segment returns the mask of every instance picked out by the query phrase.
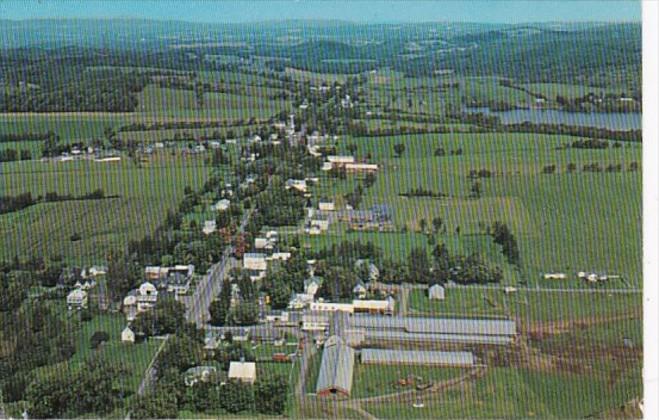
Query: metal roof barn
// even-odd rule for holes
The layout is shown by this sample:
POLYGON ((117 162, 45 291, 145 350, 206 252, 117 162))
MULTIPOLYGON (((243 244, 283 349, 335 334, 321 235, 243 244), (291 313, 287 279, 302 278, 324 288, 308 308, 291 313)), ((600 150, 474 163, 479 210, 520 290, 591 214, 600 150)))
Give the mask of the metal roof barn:
POLYGON ((351 391, 354 366, 354 359, 355 351, 344 343, 338 336, 332 336, 327 341, 324 347, 319 374, 316 386, 316 394, 319 396, 325 396, 333 394, 342 394, 349 397, 351 391))
POLYGON ((475 344, 486 345, 510 345, 513 341, 513 337, 497 335, 493 336, 485 335, 444 334, 426 333, 410 333, 402 331, 395 331, 365 330, 365 341, 398 344, 403 342, 424 344, 439 343, 475 344))
POLYGON ((474 363, 474 355, 470 352, 454 352, 432 351, 416 351, 400 350, 378 349, 363 349, 361 352, 361 362, 364 364, 392 364, 413 365, 446 366, 471 367, 474 363))
POLYGON ((516 335, 516 325, 514 321, 508 320, 478 319, 429 318, 417 317, 391 317, 367 315, 354 315, 352 321, 354 327, 394 330, 399 330, 417 333, 453 334, 474 335, 495 335, 512 336, 516 335))

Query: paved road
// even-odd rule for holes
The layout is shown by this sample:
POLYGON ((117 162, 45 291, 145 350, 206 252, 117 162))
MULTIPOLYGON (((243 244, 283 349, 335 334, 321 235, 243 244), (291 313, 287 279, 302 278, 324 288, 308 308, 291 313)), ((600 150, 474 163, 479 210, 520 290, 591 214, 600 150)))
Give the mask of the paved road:
POLYGON ((147 390, 151 389, 152 385, 154 384, 157 377, 157 369, 155 363, 158 356, 164 347, 170 336, 168 335, 164 337, 163 341, 158 349, 154 355, 149 365, 146 370, 143 378, 138 388, 137 394, 141 396, 145 394, 147 390))
MULTIPOLYGON (((208 309, 214 297, 218 295, 221 291, 223 281, 225 277, 231 269, 238 266, 238 261, 231 257, 235 248, 229 244, 225 249, 219 262, 211 267, 209 274, 205 275, 196 287, 193 295, 186 309, 186 319, 190 322, 194 322, 199 328, 203 328, 210 318, 208 309)), ((249 209, 243 216, 237 232, 242 233, 250 218, 253 210, 249 209)))
MULTIPOLYGON (((642 293, 644 290, 637 288, 618 288, 614 289, 600 288, 585 289, 573 288, 545 288, 523 287, 514 287, 518 291, 541 292, 572 293, 598 293, 629 294, 642 293)), ((456 285, 448 287, 451 289, 470 289, 493 290, 499 290, 503 291, 506 286, 467 285, 469 286, 456 285)))

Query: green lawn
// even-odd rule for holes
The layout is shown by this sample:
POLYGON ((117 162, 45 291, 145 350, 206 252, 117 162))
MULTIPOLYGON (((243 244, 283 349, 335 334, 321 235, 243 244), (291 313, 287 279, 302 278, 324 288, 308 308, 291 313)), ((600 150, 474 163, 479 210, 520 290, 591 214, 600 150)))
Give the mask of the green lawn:
MULTIPOLYGON (((121 332, 126 326, 125 316, 118 314, 98 314, 90 321, 81 323, 81 328, 77 335, 76 346, 76 354, 68 361, 38 369, 39 374, 46 374, 52 372, 60 372, 64 369, 76 370, 82 367, 85 361, 93 357, 99 357, 113 366, 126 369, 127 373, 118 377, 118 386, 132 393, 136 392, 145 371, 162 342, 158 340, 151 340, 137 344, 126 344, 121 342, 121 332), (110 340, 102 345, 98 350, 91 349, 90 338, 96 331, 106 331, 110 336, 110 340)), ((70 316, 78 316, 73 311, 70 316)))
MULTIPOLYGON (((376 203, 386 203, 392 208, 395 225, 416 231, 422 217, 429 224, 434 217, 441 216, 448 234, 453 234, 460 227, 460 241, 471 234, 481 234, 483 226, 498 221, 506 223, 517 238, 522 260, 522 279, 535 283, 543 272, 560 271, 574 275, 578 271, 599 271, 622 275, 632 285, 639 286, 641 282, 641 171, 614 173, 582 173, 582 165, 596 162, 603 166, 621 163, 625 169, 633 162, 641 162, 641 147, 637 144, 627 144, 622 148, 602 150, 556 149, 576 140, 572 137, 505 133, 486 134, 444 134, 344 139, 339 145, 342 153, 348 143, 358 144, 358 158, 371 154, 371 160, 381 166, 376 183, 365 192, 361 208, 367 208, 376 203), (493 177, 481 180, 481 199, 469 198, 472 182, 468 177, 469 171, 486 169, 494 173, 493 177), (406 198, 399 195, 415 188, 422 188, 449 195, 444 199, 406 198), (462 148, 463 155, 435 157, 434 152, 439 146, 447 150, 462 148), (393 147, 397 142, 408 145, 401 158, 394 157, 393 147), (550 175, 542 174, 546 165, 557 165, 557 173, 550 175), (576 173, 566 173, 570 162, 578 166, 576 173)), ((323 178, 324 185, 318 188, 323 195, 338 198, 354 188, 354 180, 340 181, 323 178)))
POLYGON ((457 377, 465 373, 466 369, 441 367, 432 367, 417 365, 366 365, 356 362, 353 377, 353 382, 351 396, 353 398, 361 398, 395 393, 405 391, 411 388, 398 385, 398 380, 406 378, 411 375, 422 378, 422 383, 434 382, 438 382, 457 377))
POLYGON ((501 291, 472 289, 453 289, 449 288, 445 290, 445 300, 428 300, 427 291, 415 289, 410 291, 409 300, 410 315, 445 316, 488 317, 506 316, 507 311, 507 304, 506 299, 501 291))
POLYGON ((138 239, 154 230, 164 219, 168 210, 175 208, 182 197, 185 186, 200 187, 210 172, 210 168, 204 165, 201 160, 176 157, 147 164, 140 168, 126 160, 114 163, 100 163, 88 161, 53 163, 36 161, 2 164, 4 176, 0 179, 0 190, 9 195, 31 192, 34 197, 51 192, 81 196, 101 187, 107 196, 118 195, 117 198, 37 204, 21 211, 0 215, 0 238, 6 246, 1 248, 0 259, 15 256, 45 256, 61 254, 68 260, 81 264, 104 262, 107 252, 125 247, 129 240, 138 239), (83 238, 79 241, 73 242, 69 239, 74 232, 83 238))

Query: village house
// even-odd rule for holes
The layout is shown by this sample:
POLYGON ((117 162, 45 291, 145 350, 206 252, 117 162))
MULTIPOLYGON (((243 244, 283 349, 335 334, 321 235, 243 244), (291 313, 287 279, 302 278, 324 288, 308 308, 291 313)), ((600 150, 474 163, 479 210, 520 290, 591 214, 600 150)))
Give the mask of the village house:
POLYGON ((124 329, 121 334, 121 341, 124 343, 134 343, 135 341, 135 334, 130 327, 130 326, 127 325, 124 329))
POLYGON ((215 232, 216 230, 216 221, 214 220, 206 220, 205 222, 204 220, 204 225, 202 231, 205 235, 209 235, 215 232))
POLYGON ((314 300, 314 295, 303 293, 295 293, 289 302, 288 309, 299 310, 303 309, 311 304, 314 300))
POLYGON ((138 314, 147 311, 154 307, 157 301, 158 295, 158 290, 153 284, 147 281, 141 284, 139 288, 131 291, 129 293, 124 299, 123 304, 123 309, 128 321, 133 321, 138 314))
POLYGON ((69 310, 78 309, 82 309, 87 308, 88 304, 88 293, 84 290, 80 288, 76 288, 67 295, 67 305, 69 310))
POLYGON ((217 373, 217 368, 214 366, 197 366, 188 369, 184 373, 184 382, 186 386, 191 387, 200 382, 208 382, 213 374, 217 373))
POLYGON ((267 270, 267 263, 266 254, 260 253, 245 253, 243 257, 243 268, 248 270, 263 271, 267 270))
POLYGON ((323 282, 321 278, 316 276, 312 276, 304 281, 304 290, 305 294, 310 295, 314 298, 318 291, 318 290, 321 286, 323 282))
POLYGON ((321 211, 333 211, 335 210, 335 206, 334 201, 321 199, 318 204, 318 209, 321 211))
POLYGON ((231 202, 227 199, 222 199, 218 201, 218 202, 211 206, 211 210, 214 211, 225 211, 229 209, 231 202))
POLYGON ((229 366, 228 379, 235 379, 245 383, 252 384, 256 381, 256 364, 253 362, 249 362, 239 361, 241 362, 232 361, 229 366))
POLYGON ((434 284, 433 286, 429 287, 428 292, 428 296, 430 300, 444 300, 445 298, 445 291, 444 287, 438 284, 434 284))
POLYGON ((308 188, 306 180, 292 179, 287 179, 285 187, 288 191, 290 189, 294 189, 301 192, 306 193, 308 188))
POLYGON ((366 297, 367 293, 367 289, 364 284, 360 281, 359 281, 352 291, 353 295, 357 296, 359 299, 363 299, 366 297))

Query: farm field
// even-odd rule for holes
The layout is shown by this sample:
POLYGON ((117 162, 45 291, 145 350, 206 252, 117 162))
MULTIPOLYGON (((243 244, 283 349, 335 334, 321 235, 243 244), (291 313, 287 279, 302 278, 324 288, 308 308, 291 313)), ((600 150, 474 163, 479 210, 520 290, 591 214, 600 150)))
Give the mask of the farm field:
POLYGON ((432 367, 417 365, 367 365, 356 362, 353 377, 353 385, 351 395, 352 398, 361 398, 395 393, 409 390, 410 387, 403 387, 398 384, 398 379, 405 379, 412 376, 421 378, 420 383, 438 382, 457 377, 465 373, 467 369, 443 367, 432 367))
MULTIPOLYGON (((482 235, 484 226, 500 221, 508 225, 517 239, 522 261, 521 280, 533 285, 539 281, 541 273, 559 271, 574 275, 579 271, 598 271, 622 275, 631 286, 641 285, 641 201, 641 171, 628 171, 629 164, 641 161, 641 146, 634 144, 602 150, 563 148, 578 138, 564 136, 494 133, 490 134, 447 134, 343 139, 340 144, 340 153, 348 153, 345 147, 351 142, 358 146, 357 157, 371 156, 370 160, 381 165, 375 184, 365 191, 361 208, 368 208, 375 204, 386 204, 392 209, 394 222, 399 229, 404 226, 410 231, 418 230, 422 217, 429 225, 433 217, 441 217, 448 233, 454 233, 459 228, 460 238, 482 235), (492 173, 492 177, 480 179, 481 198, 470 198, 472 181, 468 177, 469 171, 486 169, 492 173), (399 196, 417 187, 448 195, 440 199, 405 197, 399 196), (598 163, 602 169, 613 163, 622 165, 622 172, 582 172, 583 165, 598 163), (435 157, 434 152, 439 146, 447 150, 462 149, 463 155, 435 157), (397 142, 408 145, 401 158, 394 157, 393 147, 397 142), (544 174, 542 170, 548 165, 556 165, 555 174, 544 174), (574 172, 568 173, 568 164, 575 164, 574 172)), ((352 180, 340 181, 329 180, 329 186, 321 188, 324 196, 339 198, 352 188, 352 180)), ((566 287, 574 287, 575 282, 568 282, 566 287)), ((445 241, 441 234, 436 241, 445 241)))
POLYGON ((589 86, 554 83, 534 83, 521 85, 520 86, 532 92, 543 96, 550 100, 555 100, 557 96, 561 96, 565 98, 572 99, 583 97, 591 93, 599 94, 604 93, 619 94, 625 89, 623 88, 617 90, 613 88, 598 88, 589 86))
POLYGON ((482 318, 483 317, 502 317, 506 315, 506 311, 504 297, 502 292, 497 290, 490 290, 463 288, 447 289, 444 290, 446 299, 442 301, 428 299, 427 290, 414 289, 410 291, 409 300, 409 315, 442 316, 461 316, 482 318))
POLYGON ((4 244, 0 258, 11 258, 15 255, 24 256, 50 256, 56 253, 61 255, 68 261, 79 264, 103 263, 108 251, 124 248, 130 239, 138 239, 154 230, 164 219, 168 210, 177 206, 185 187, 202 185, 211 170, 201 162, 193 158, 170 157, 163 161, 139 167, 129 161, 102 163, 90 161, 63 162, 57 163, 32 161, 4 164, 0 187, 4 194, 13 195, 29 192, 35 197, 51 192, 80 196, 101 188, 107 198, 95 200, 82 200, 36 204, 20 211, 0 215, 0 237, 4 244), (69 238, 75 233, 79 233, 81 240, 73 242, 69 238))
MULTIPOLYGON (((159 340, 150 340, 137 344, 126 344, 121 342, 121 332, 126 327, 125 317, 121 314, 100 314, 95 316, 89 321, 81 323, 76 342, 76 352, 72 358, 65 362, 39 369, 37 374, 45 375, 67 369, 73 370, 80 369, 84 362, 92 358, 99 358, 115 368, 126 368, 127 374, 121 376, 116 385, 132 393, 136 392, 145 371, 155 353, 161 344, 159 340), (104 331, 109 334, 110 340, 102 345, 98 350, 91 349, 90 338, 96 331, 104 331)), ((76 316, 75 312, 70 316, 76 316)))

